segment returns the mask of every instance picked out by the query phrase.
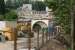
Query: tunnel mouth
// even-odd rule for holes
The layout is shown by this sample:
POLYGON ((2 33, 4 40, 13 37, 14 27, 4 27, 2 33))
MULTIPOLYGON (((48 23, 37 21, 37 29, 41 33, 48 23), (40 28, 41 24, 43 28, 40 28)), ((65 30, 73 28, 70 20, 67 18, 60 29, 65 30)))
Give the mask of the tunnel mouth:
POLYGON ((33 31, 36 32, 40 30, 41 28, 41 26, 39 24, 35 23, 33 27, 33 31))
POLYGON ((44 28, 47 28, 47 24, 45 22, 39 21, 37 22, 33 25, 32 30, 35 32, 44 28))

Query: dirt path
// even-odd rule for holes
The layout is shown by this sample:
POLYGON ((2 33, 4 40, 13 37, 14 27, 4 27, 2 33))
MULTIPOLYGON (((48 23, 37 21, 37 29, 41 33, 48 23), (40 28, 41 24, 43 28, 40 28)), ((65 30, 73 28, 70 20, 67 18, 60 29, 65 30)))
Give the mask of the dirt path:
POLYGON ((39 50, 67 50, 67 48, 62 45, 57 43, 58 42, 51 41, 49 42, 42 48, 39 50))

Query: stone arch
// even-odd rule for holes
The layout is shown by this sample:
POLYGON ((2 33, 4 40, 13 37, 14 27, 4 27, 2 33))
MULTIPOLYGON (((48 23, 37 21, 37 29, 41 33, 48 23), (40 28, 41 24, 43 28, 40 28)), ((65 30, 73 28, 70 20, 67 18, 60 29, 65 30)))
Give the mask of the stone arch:
POLYGON ((32 25, 32 29, 33 31, 33 27, 37 25, 39 25, 39 27, 43 28, 47 28, 48 27, 46 23, 42 21, 38 21, 36 22, 32 25))
POLYGON ((48 26, 48 20, 32 20, 31 28, 33 31, 33 26, 36 24, 40 25, 42 29, 43 28, 47 28, 48 26))

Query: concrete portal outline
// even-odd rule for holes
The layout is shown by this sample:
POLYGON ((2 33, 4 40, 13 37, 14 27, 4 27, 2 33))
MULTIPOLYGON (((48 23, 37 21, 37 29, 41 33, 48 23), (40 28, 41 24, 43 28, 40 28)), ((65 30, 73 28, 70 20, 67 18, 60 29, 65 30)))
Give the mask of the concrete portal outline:
POLYGON ((41 22, 40 23, 43 23, 43 24, 38 24, 44 27, 47 27, 48 28, 48 22, 49 22, 49 20, 31 20, 31 30, 33 27, 35 23, 41 22), (45 24, 45 25, 44 24, 45 24))

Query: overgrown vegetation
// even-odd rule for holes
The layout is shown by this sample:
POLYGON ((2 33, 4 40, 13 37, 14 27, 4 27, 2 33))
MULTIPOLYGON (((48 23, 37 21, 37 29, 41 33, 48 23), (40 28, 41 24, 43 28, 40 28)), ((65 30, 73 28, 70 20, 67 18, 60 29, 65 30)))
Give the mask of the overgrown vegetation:
POLYGON ((66 34, 70 34, 71 32, 71 22, 70 9, 70 0, 66 1, 68 0, 63 0, 59 1, 61 0, 52 1, 48 1, 46 0, 46 5, 50 8, 52 8, 55 16, 55 21, 56 25, 58 25, 62 26, 66 34))
POLYGON ((8 4, 5 4, 4 0, 0 0, 0 20, 9 20, 7 21, 12 20, 16 20, 17 18, 16 10, 16 6, 13 4, 12 4, 10 0, 8 0, 8 4))
POLYGON ((54 14, 55 16, 54 15, 55 19, 54 17, 55 25, 61 26, 63 29, 64 31, 63 34, 64 32, 63 36, 67 41, 68 44, 68 41, 71 47, 71 42, 70 44, 71 40, 71 10, 70 12, 71 8, 71 4, 70 0, 58 0, 48 1, 46 0, 45 2, 48 7, 52 9, 53 9, 54 14))
POLYGON ((38 1, 30 3, 32 4, 32 9, 38 11, 45 11, 46 7, 45 3, 38 1))

